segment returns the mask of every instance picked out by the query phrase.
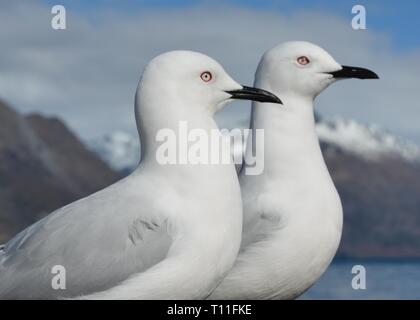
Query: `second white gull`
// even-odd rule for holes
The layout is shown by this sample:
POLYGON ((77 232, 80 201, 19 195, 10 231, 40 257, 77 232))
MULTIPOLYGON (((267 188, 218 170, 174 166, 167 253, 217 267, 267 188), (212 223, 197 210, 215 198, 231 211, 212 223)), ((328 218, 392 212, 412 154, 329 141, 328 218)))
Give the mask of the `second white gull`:
MULTIPOLYGON (((363 68, 343 66, 339 64, 323 49, 311 43, 299 41, 282 43, 266 52, 262 58, 255 76, 255 84, 280 96, 285 106, 253 103, 251 121, 251 130, 264 129, 264 153, 256 154, 257 160, 265 163, 262 175, 247 175, 247 164, 243 167, 239 177, 241 186, 244 210, 244 231, 240 253, 234 267, 216 290, 211 294, 210 299, 291 299, 300 295, 315 283, 328 267, 336 252, 340 241, 342 229, 342 208, 340 199, 324 161, 315 128, 313 103, 317 95, 337 80, 346 78, 375 79, 379 77, 373 72, 363 68)), ((246 153, 254 152, 249 146, 246 153)))

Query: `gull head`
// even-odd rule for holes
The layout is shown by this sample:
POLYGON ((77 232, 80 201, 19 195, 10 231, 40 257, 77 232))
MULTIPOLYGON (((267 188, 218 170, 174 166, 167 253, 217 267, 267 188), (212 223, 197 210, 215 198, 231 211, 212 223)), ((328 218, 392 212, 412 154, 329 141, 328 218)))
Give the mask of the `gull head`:
POLYGON ((162 104, 171 104, 177 106, 182 106, 188 108, 203 109, 208 111, 212 114, 224 107, 226 104, 234 99, 242 99, 266 102, 281 103, 281 101, 273 94, 264 90, 243 86, 234 81, 217 61, 201 53, 190 51, 170 51, 155 57, 146 67, 141 78, 138 91, 141 95, 140 99, 161 100, 162 104))
POLYGON ((288 93, 307 97, 314 98, 324 90, 331 84, 338 80, 343 79, 355 78, 362 79, 378 79, 377 73, 364 68, 343 66, 337 62, 330 54, 320 47, 312 43, 301 41, 293 41, 281 44, 267 51, 264 55, 257 72, 257 77, 264 77, 264 81, 268 81, 269 88, 271 88, 277 92, 288 93))

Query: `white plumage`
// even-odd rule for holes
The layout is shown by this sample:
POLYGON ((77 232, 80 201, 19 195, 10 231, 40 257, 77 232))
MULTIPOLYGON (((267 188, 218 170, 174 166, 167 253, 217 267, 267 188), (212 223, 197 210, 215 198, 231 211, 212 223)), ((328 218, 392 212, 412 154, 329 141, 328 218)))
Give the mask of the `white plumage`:
MULTIPOLYGON (((242 192, 244 211, 244 231, 240 253, 234 267, 216 290, 211 294, 210 299, 291 299, 297 297, 310 287, 324 272, 333 258, 338 247, 342 229, 342 209, 340 199, 329 174, 322 155, 315 129, 313 102, 316 96, 336 80, 342 78, 376 78, 376 74, 366 69, 351 67, 342 67, 326 52, 318 46, 305 42, 288 42, 267 51, 262 58, 255 76, 255 84, 278 95, 282 99, 284 106, 269 104, 252 103, 251 129, 264 129, 265 155, 257 154, 257 160, 264 163, 263 174, 254 176, 246 174, 247 164, 243 167, 239 176, 242 192)), ((252 152, 248 142, 247 153, 252 152)))

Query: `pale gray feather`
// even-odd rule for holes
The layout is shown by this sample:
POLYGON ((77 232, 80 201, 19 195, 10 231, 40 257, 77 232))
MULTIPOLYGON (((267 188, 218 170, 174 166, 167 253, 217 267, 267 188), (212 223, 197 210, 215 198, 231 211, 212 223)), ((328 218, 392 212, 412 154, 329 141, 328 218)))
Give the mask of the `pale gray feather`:
POLYGON ((129 177, 97 193, 59 209, 18 234, 5 245, 0 252, 0 299, 35 299, 69 297, 105 290, 128 278, 132 274, 141 272, 165 258, 172 241, 168 233, 168 218, 160 208, 158 202, 145 194, 139 194, 132 190, 146 190, 133 185, 133 179, 129 177), (66 290, 54 290, 51 284, 54 276, 51 272, 54 265, 63 265, 66 271, 66 290), (129 204, 139 204, 134 206, 129 204))

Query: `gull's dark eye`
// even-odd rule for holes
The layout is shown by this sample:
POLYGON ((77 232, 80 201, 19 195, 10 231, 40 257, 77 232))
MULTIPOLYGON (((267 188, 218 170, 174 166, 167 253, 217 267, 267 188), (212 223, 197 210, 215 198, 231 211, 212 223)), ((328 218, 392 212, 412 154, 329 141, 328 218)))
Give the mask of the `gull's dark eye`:
POLYGON ((208 71, 204 71, 206 72, 201 73, 200 77, 204 82, 208 82, 212 80, 212 74, 208 71))
POLYGON ((300 56, 302 57, 297 58, 297 62, 301 65, 306 65, 310 63, 310 62, 309 58, 305 56, 300 56))

